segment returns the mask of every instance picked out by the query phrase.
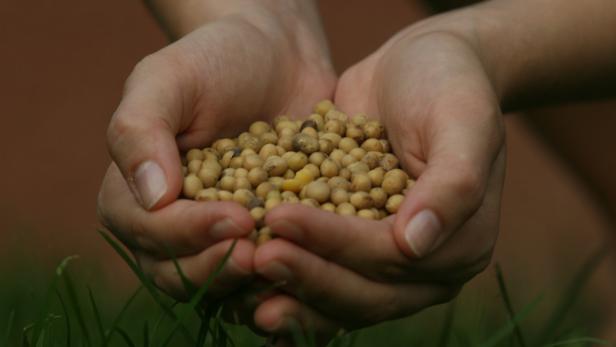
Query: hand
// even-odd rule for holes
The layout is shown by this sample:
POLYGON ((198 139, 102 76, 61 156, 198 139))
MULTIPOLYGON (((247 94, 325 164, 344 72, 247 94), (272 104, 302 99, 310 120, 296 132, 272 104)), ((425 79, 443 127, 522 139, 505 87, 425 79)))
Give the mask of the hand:
MULTIPOLYGON (((169 255, 174 254, 189 279, 197 285, 203 283, 225 254, 233 239, 247 236, 255 225, 245 209, 234 203, 177 200, 182 184, 180 153, 194 147, 204 147, 216 138, 238 134, 252 122, 263 117, 306 109, 320 99, 331 97, 336 82, 327 54, 318 37, 305 27, 301 19, 284 16, 285 21, 294 21, 293 30, 277 16, 253 4, 248 15, 227 15, 222 19, 201 27, 178 41, 142 60, 128 78, 123 98, 109 125, 108 136, 109 149, 114 162, 109 168, 100 191, 98 205, 100 219, 133 253, 146 273, 150 274, 160 288, 181 299, 186 295, 169 255)), ((239 239, 229 261, 210 294, 221 295, 252 277, 253 244, 244 239, 239 239)))
POLYGON ((277 207, 266 216, 266 222, 279 237, 257 248, 254 263, 255 271, 271 281, 287 281, 282 288, 287 294, 267 298, 255 311, 255 324, 265 331, 289 336, 294 322, 325 340, 340 328, 353 329, 409 315, 429 306, 449 300, 457 294, 463 284, 489 264, 498 229, 501 187, 503 183, 505 158, 504 131, 498 100, 485 69, 472 44, 457 35, 431 30, 421 23, 397 35, 375 53, 343 74, 336 91, 336 104, 350 115, 361 111, 378 117, 388 130, 388 137, 405 170, 418 180, 407 196, 397 214, 380 221, 363 220, 357 217, 343 217, 327 212, 297 205, 277 207))

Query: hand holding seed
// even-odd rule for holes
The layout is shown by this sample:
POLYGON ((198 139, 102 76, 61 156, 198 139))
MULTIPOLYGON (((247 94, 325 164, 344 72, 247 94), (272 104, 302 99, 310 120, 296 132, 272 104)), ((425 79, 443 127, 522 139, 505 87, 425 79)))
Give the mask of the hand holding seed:
POLYGON ((504 170, 504 144, 502 120, 495 94, 479 60, 463 41, 443 33, 421 35, 411 30, 398 35, 378 51, 343 74, 336 92, 336 106, 352 115, 362 112, 378 117, 378 122, 364 124, 362 134, 346 126, 346 137, 354 140, 340 138, 345 123, 328 122, 329 137, 335 147, 328 157, 340 165, 336 176, 329 181, 332 206, 324 204, 321 210, 299 206, 279 206, 266 215, 265 222, 278 237, 256 248, 254 265, 257 272, 272 282, 284 281, 283 293, 266 299, 255 309, 255 322, 263 330, 284 335, 292 332, 291 317, 319 335, 330 336, 341 327, 351 329, 405 316, 452 298, 463 284, 488 265, 497 235, 501 192, 504 170), (381 150, 392 151, 398 156, 385 154, 376 167, 369 153, 381 150), (377 210, 397 214, 381 219, 368 213, 375 205, 377 210), (369 141, 370 137, 385 131, 389 142, 369 141), (406 173, 417 179, 413 187, 405 186, 403 178, 406 173), (337 215, 329 212, 334 206, 337 215))

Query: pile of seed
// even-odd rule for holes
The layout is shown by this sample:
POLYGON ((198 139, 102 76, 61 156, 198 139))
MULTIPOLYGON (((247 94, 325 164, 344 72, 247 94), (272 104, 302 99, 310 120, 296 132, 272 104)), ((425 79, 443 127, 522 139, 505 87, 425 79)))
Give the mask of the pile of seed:
POLYGON ((281 203, 300 203, 343 215, 374 219, 380 219, 397 212, 406 191, 415 183, 399 166, 399 160, 392 152, 383 127, 377 120, 369 120, 364 114, 350 117, 335 108, 331 101, 323 100, 317 104, 306 120, 293 120, 286 116, 278 116, 271 125, 258 120, 236 138, 225 138, 215 141, 209 148, 189 150, 182 159, 184 176, 183 193, 184 197, 201 201, 234 201, 248 208, 258 227, 251 237, 259 244, 272 238, 271 230, 263 223, 265 213, 281 203))

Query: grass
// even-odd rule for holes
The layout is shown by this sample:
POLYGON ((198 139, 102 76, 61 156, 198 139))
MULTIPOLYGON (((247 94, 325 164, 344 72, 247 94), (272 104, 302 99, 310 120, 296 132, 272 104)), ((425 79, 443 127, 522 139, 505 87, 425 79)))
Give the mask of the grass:
MULTIPOLYGON (((244 327, 224 322, 220 317, 225 301, 214 302, 203 299, 233 248, 229 249, 225 258, 210 277, 201 287, 197 287, 187 280, 178 264, 174 262, 191 300, 180 304, 159 291, 122 247, 106 233, 101 233, 105 239, 125 261, 142 283, 131 295, 120 301, 115 298, 103 295, 80 281, 75 281, 69 268, 79 259, 74 255, 61 261, 43 293, 37 290, 30 292, 23 290, 29 285, 43 289, 40 275, 27 276, 23 273, 17 273, 14 281, 4 275, 5 283, 22 283, 9 292, 9 288, 0 289, 0 346, 46 347, 63 346, 124 346, 133 347, 202 346, 268 346, 268 340, 254 334, 244 327)), ((581 313, 574 310, 586 283, 606 252, 599 251, 583 264, 557 298, 550 298, 557 303, 553 308, 546 304, 546 293, 538 293, 534 299, 518 307, 514 303, 514 296, 508 287, 505 275, 498 265, 495 266, 495 283, 503 306, 495 307, 460 300, 433 308, 411 317, 352 332, 338 337, 329 344, 333 347, 390 346, 475 346, 486 347, 503 346, 520 347, 541 346, 545 347, 568 346, 610 346, 609 342, 587 336, 590 327, 584 325, 582 320, 566 319, 581 313), (541 315, 541 324, 524 325, 531 317, 535 322, 541 315)), ((303 335, 298 328, 294 336, 298 346, 314 346, 314 337, 310 333, 303 335)))

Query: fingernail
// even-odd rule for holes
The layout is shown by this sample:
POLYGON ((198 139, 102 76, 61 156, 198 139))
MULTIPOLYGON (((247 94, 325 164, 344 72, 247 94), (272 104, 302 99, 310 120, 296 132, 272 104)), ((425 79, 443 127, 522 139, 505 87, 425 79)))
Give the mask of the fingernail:
POLYGON ((142 204, 144 208, 149 209, 153 207, 167 191, 167 187, 166 178, 160 166, 155 161, 146 161, 139 166, 135 172, 134 177, 136 187, 139 195, 138 199, 142 204))
POLYGON ((404 232, 406 240, 410 247, 417 257, 422 257, 431 251, 436 242, 441 230, 441 226, 435 213, 428 209, 426 209, 415 215, 407 225, 404 232))
POLYGON ((230 218, 226 218, 217 222, 212 226, 210 227, 209 232, 212 238, 217 239, 222 239, 234 236, 238 236, 242 234, 243 230, 230 218))
POLYGON ((268 279, 276 281, 283 280, 287 281, 292 279, 292 274, 290 270, 284 265, 276 261, 273 261, 268 264, 262 269, 258 272, 268 279))
POLYGON ((271 223, 270 227, 275 234, 286 238, 295 241, 301 241, 303 236, 302 229, 296 225, 285 220, 278 220, 271 223))

